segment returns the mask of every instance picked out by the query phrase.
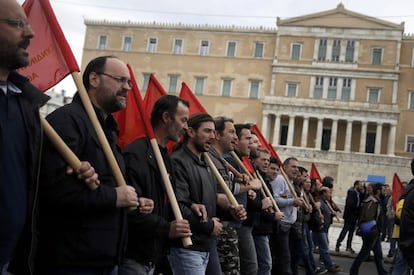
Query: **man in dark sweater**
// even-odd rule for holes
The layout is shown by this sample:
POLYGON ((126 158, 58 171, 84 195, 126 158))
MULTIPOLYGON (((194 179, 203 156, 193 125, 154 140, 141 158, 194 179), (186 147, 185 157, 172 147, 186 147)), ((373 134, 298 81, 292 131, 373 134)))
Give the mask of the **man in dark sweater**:
MULTIPOLYGON (((58 109, 48 116, 48 120, 71 149, 81 159, 86 159, 91 162, 99 176, 100 185, 94 191, 90 190, 77 176, 65 174, 66 162, 48 142, 45 146, 39 192, 40 224, 39 246, 37 262, 41 274, 117 274, 117 266, 120 262, 126 239, 126 210, 131 207, 139 207, 140 211, 148 214, 152 209, 152 201, 142 198, 138 199, 135 189, 129 185, 118 186, 91 122, 77 93, 71 103, 58 109)), ((124 172, 124 160, 117 142, 116 134, 118 127, 111 113, 124 108, 128 91, 131 87, 128 70, 126 64, 114 56, 103 56, 94 59, 86 66, 83 76, 83 82, 110 147, 119 165, 122 172, 124 172)))

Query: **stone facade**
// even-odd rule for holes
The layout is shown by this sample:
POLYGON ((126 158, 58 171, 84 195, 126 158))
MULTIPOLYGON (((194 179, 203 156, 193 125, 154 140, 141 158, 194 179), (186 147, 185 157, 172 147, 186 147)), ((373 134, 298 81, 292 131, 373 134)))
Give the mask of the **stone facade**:
POLYGON ((343 195, 355 179, 366 179, 369 174, 386 176, 388 184, 396 171, 404 181, 411 177, 409 166, 414 150, 414 82, 414 37, 404 34, 404 24, 395 24, 348 10, 340 3, 335 9, 283 20, 277 18, 277 28, 144 23, 96 21, 86 20, 86 32, 82 66, 96 56, 113 54, 131 64, 144 95, 149 75, 153 73, 169 93, 178 94, 182 80, 192 89, 206 109, 214 116, 223 115, 234 118, 236 122, 256 123, 283 158, 296 155, 306 168, 312 161, 316 163, 322 176, 332 175, 338 183, 338 195, 343 195))

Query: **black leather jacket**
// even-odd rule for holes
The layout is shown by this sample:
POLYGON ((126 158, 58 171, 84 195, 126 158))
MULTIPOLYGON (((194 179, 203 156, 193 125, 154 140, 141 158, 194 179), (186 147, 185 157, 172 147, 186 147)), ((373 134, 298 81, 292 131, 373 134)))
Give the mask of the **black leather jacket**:
MULTIPOLYGON (((212 232, 214 225, 212 218, 216 216, 216 207, 217 201, 216 192, 217 182, 203 158, 200 159, 190 151, 185 144, 179 150, 172 155, 176 178, 176 195, 183 217, 188 220, 193 234, 191 237, 193 244, 189 249, 199 251, 209 252, 212 239, 212 232), (191 209, 191 203, 201 204, 205 205, 207 211, 208 219, 207 223, 200 223, 200 219, 191 209)), ((181 246, 181 243, 176 242, 175 245, 181 246)))

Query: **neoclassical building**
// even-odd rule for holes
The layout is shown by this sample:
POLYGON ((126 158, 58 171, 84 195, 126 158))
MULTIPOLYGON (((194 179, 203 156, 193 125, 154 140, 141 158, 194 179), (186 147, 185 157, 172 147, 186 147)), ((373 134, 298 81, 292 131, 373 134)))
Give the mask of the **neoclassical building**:
POLYGON ((149 76, 152 72, 169 93, 179 93, 181 81, 186 82, 209 112, 214 116, 223 115, 234 118, 236 122, 248 122, 260 125, 263 133, 282 157, 296 156, 305 167, 309 167, 311 162, 315 162, 322 175, 332 175, 337 181, 337 195, 343 195, 356 179, 366 180, 369 175, 384 177, 389 184, 396 171, 404 181, 411 177, 409 165, 414 152, 414 94, 414 37, 404 34, 404 23, 397 24, 351 11, 339 4, 335 9, 282 20, 278 18, 275 28, 150 23, 116 22, 86 20, 86 32, 83 56, 83 67, 91 59, 99 55, 115 54, 133 66, 141 91, 144 95, 149 76))

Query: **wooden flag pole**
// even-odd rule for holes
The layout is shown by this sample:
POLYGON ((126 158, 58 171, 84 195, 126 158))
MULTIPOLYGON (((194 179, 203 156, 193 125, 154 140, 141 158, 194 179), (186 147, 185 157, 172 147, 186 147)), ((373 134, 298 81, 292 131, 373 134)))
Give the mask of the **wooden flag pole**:
MULTIPOLYGON (((40 116, 40 120, 43 130, 57 150, 65 160, 75 171, 79 169, 81 165, 81 161, 79 159, 73 152, 56 132, 54 129, 44 117, 39 114, 40 116)), ((98 186, 94 183, 90 183, 86 185, 92 190, 95 190, 98 186)))
POLYGON ((267 195, 271 200, 276 212, 280 212, 280 210, 273 196, 270 191, 259 172, 259 171, 256 170, 256 173, 258 177, 262 183, 263 188, 267 195))
MULTIPOLYGON (((153 150, 155 155, 155 158, 157 162, 163 181, 167 194, 174 216, 176 220, 183 220, 183 217, 178 204, 168 173, 164 162, 156 139, 152 138, 150 141, 153 150)), ((188 247, 192 245, 192 241, 190 237, 186 237, 181 239, 184 247, 188 247)))
POLYGON ((214 164, 209 155, 207 152, 204 152, 203 154, 205 159, 207 162, 210 168, 212 169, 213 173, 218 181, 220 185, 227 197, 230 202, 230 204, 236 207, 240 204, 238 202, 235 198, 229 187, 228 187, 223 178, 214 164))
MULTIPOLYGON (((251 179, 256 179, 256 177, 250 173, 248 169, 247 168, 234 151, 231 151, 231 154, 238 164, 249 177, 251 179)), ((262 188, 260 188, 261 193, 263 197, 267 197, 263 189, 263 182, 262 184, 262 188)))

